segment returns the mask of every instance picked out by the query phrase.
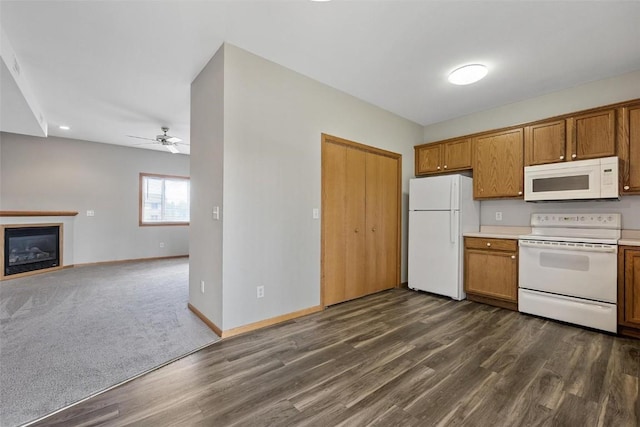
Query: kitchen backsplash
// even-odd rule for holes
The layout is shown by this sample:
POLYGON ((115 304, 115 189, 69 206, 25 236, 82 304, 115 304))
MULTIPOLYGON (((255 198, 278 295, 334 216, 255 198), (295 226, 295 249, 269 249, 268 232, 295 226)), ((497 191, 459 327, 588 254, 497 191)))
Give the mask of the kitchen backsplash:
POLYGON ((625 196, 619 201, 560 202, 551 202, 533 203, 520 200, 489 200, 481 202, 481 225, 502 226, 529 226, 530 214, 539 212, 596 213, 622 213, 622 229, 640 229, 640 196, 625 196), (496 212, 502 212, 502 221, 496 220, 496 212))

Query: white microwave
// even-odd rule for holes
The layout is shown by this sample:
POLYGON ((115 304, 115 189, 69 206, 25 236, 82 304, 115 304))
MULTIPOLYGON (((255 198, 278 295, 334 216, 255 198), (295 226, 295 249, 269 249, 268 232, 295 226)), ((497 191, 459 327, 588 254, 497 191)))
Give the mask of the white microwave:
POLYGON ((619 199, 619 160, 617 156, 604 158, 531 166, 524 167, 525 201, 581 200, 604 199, 619 199))

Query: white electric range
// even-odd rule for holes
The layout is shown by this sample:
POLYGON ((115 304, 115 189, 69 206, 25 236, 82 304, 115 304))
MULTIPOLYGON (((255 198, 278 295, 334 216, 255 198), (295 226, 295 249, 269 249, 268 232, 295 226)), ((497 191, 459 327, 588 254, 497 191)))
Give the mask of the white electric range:
POLYGON ((519 311, 611 332, 617 332, 617 244, 621 231, 621 214, 545 214, 536 213, 531 216, 532 234, 519 237, 519 311))

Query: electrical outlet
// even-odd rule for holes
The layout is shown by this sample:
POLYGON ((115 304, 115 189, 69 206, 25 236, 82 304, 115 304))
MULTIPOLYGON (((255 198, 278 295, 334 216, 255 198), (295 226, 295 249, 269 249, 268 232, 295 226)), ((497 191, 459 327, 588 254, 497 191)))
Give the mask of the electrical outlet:
POLYGON ((502 212, 497 212, 496 211, 495 216, 496 221, 502 221, 502 212))
POLYGON ((264 286, 257 286, 257 298, 263 298, 264 296, 264 286))
POLYGON ((205 290, 205 281, 203 280, 201 280, 200 287, 201 293, 204 294, 205 290))
POLYGON ((86 216, 91 217, 95 216, 95 214, 94 210, 87 210, 86 212, 86 216))
POLYGON ((160 248, 164 248, 165 247, 165 243, 164 242, 160 242, 159 245, 160 248))

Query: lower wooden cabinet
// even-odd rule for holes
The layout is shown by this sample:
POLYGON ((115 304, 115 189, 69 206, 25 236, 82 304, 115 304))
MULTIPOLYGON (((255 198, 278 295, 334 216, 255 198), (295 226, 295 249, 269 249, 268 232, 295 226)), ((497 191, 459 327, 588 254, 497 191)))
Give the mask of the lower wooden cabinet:
POLYGON ((618 294, 618 317, 619 331, 621 334, 633 336, 640 338, 640 247, 626 246, 619 246, 618 294))
POLYGON ((469 237, 465 237, 464 264, 464 288, 469 300, 490 304, 517 311, 518 293, 518 240, 469 237))

